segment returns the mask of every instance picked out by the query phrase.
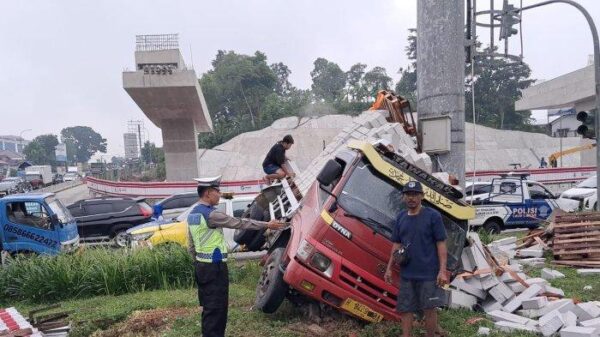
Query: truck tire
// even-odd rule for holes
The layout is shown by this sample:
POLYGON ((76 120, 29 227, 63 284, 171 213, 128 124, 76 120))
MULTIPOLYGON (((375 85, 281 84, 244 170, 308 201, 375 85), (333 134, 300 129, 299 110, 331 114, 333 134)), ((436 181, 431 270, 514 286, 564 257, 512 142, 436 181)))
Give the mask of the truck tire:
POLYGON ((129 243, 127 233, 126 234, 127 229, 131 227, 130 225, 118 225, 113 229, 112 230, 112 242, 114 246, 119 248, 123 248, 127 247, 129 243))
POLYGON ((255 306, 261 311, 268 314, 273 313, 277 310, 285 298, 288 291, 288 287, 283 280, 283 273, 280 269, 280 265, 286 248, 276 248, 271 252, 266 261, 257 285, 256 293, 255 306))
POLYGON ((491 234, 500 234, 502 229, 502 225, 498 220, 492 219, 487 221, 486 222, 483 226, 484 230, 491 234))
MULTIPOLYGON (((257 238, 263 236, 264 231, 256 230, 240 229, 236 229, 234 233, 234 241, 241 245, 251 245, 253 242, 258 240, 257 238)), ((262 221, 266 220, 265 216, 265 212, 261 206, 254 200, 247 209, 242 216, 242 218, 249 218, 255 220, 262 221)), ((253 246, 257 246, 255 242, 253 246)), ((260 246, 262 246, 263 242, 260 246)))

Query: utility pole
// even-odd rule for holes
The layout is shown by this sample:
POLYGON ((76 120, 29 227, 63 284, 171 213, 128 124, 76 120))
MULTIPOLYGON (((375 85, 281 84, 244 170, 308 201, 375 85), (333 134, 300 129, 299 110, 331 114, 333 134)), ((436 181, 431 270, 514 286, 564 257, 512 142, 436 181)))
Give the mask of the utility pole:
POLYGON ((417 49, 417 80, 419 132, 424 144, 432 144, 424 147, 424 150, 431 155, 434 166, 434 171, 446 171, 458 178, 463 188, 465 183, 465 131, 464 100, 465 44, 464 27, 465 21, 464 0, 417 0, 417 34, 418 38, 417 49))

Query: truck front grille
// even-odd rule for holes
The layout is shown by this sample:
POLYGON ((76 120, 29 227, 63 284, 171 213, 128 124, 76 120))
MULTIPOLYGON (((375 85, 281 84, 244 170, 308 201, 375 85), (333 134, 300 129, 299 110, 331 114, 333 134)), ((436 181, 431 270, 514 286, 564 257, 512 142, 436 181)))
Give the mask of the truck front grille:
POLYGON ((395 309, 396 305, 396 294, 390 293, 384 290, 359 276, 359 275, 346 266, 342 265, 341 268, 340 277, 341 281, 345 283, 354 289, 358 290, 359 292, 391 309, 395 309))

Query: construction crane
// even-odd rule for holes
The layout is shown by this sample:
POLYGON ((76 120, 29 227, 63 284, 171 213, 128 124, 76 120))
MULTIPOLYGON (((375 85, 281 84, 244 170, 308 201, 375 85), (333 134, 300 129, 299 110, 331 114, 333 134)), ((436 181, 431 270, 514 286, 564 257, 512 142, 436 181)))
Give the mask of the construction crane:
POLYGON ((595 147, 596 147, 596 143, 592 144, 588 144, 581 146, 576 147, 567 149, 562 151, 558 151, 554 153, 551 154, 548 159, 549 161, 549 165, 552 167, 557 167, 558 163, 558 159, 563 156, 582 151, 591 149, 595 147))
POLYGON ((391 91, 383 90, 379 90, 375 101, 369 110, 387 110, 391 113, 388 119, 387 117, 388 122, 393 122, 400 123, 407 134, 417 138, 417 151, 420 152, 421 147, 421 143, 418 138, 416 124, 409 101, 401 96, 397 95, 391 91))

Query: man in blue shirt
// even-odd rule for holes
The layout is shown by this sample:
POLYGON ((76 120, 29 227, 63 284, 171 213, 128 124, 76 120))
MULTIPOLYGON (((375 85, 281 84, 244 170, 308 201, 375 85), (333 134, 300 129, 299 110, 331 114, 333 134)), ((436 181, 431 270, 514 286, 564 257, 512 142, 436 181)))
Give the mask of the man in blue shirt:
POLYGON ((447 260, 446 233, 441 214, 434 209, 422 206, 423 192, 421 184, 415 181, 410 181, 404 186, 403 195, 407 208, 398 215, 392 236, 393 246, 391 255, 384 278, 387 283, 392 283, 392 269, 394 257, 400 249, 406 250, 408 258, 406 264, 400 267, 400 282, 397 303, 397 310, 401 313, 403 337, 411 337, 414 314, 422 311, 425 316, 425 326, 428 337, 434 337, 438 327, 438 320, 436 308, 444 305, 446 297, 444 291, 441 287, 447 284, 449 280, 446 268, 447 260))

